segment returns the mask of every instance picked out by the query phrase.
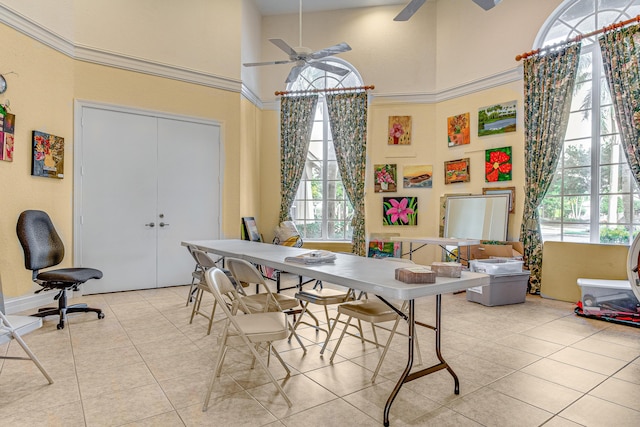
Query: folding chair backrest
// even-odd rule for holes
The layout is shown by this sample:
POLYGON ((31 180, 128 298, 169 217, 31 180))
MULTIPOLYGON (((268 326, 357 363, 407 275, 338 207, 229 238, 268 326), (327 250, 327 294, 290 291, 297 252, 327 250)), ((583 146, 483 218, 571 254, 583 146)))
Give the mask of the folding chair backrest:
POLYGON ((247 261, 236 258, 226 258, 225 260, 226 266, 231 272, 236 281, 246 284, 264 284, 264 280, 262 275, 255 266, 247 261))
POLYGON ((242 301, 236 289, 233 285, 230 279, 225 272, 215 266, 205 272, 205 281, 211 293, 228 318, 234 323, 231 318, 235 315, 238 305, 242 306, 243 310, 250 311, 242 301), (230 308, 228 304, 232 305, 230 308))
POLYGON ((201 269, 206 270, 216 266, 216 262, 205 252, 198 249, 193 249, 192 254, 201 269))

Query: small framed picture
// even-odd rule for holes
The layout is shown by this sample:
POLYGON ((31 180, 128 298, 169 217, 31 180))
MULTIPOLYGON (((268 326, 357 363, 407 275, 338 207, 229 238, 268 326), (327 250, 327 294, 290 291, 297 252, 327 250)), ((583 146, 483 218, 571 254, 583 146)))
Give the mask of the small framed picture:
POLYGON ((490 188, 485 187, 483 190, 483 195, 488 195, 509 194, 509 213, 515 213, 515 193, 516 195, 515 187, 488 187, 490 188))
POLYGON ((64 176, 64 138, 46 133, 37 131, 33 131, 33 135, 32 174, 34 176, 62 179, 64 176))
POLYGON ((262 242, 261 236, 258 230, 256 222, 254 217, 242 217, 242 225, 243 239, 256 242, 262 242))
POLYGON ((462 182, 470 182, 470 158, 464 158, 450 161, 445 161, 444 164, 445 180, 445 184, 448 184, 462 182))

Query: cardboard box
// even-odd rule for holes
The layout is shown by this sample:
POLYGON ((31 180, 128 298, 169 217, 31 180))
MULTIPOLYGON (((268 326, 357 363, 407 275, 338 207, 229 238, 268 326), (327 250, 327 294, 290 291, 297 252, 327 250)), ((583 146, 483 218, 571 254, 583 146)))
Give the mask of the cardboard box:
POLYGON ((467 301, 476 302, 486 306, 496 306, 523 303, 525 302, 530 271, 524 271, 520 273, 490 275, 490 285, 482 286, 467 289, 466 293, 467 301))
POLYGON ((511 258, 522 259, 524 253, 524 249, 522 243, 517 241, 510 241, 508 242, 502 242, 493 244, 485 243, 478 245, 474 245, 470 246, 470 259, 488 259, 493 257, 498 258, 511 258))

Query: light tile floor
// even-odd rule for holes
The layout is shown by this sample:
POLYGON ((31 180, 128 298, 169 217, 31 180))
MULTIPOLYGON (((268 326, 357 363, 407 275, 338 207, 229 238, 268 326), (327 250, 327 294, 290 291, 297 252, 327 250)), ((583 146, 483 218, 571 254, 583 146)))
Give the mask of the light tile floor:
MULTIPOLYGON (((105 309, 106 319, 98 320, 94 314, 73 314, 64 330, 56 330, 56 318, 47 317, 43 328, 24 337, 56 382, 50 386, 31 362, 0 359, 0 421, 1 426, 295 426, 381 426, 384 404, 406 362, 406 337, 396 336, 375 385, 369 381, 381 350, 347 336, 331 366, 328 353, 318 355, 324 334, 317 335, 311 327, 298 329, 309 350, 305 356, 295 341, 276 345, 293 372, 283 387, 294 403, 290 409, 258 366, 248 370, 251 360, 244 351, 230 350, 207 413, 202 411, 203 394, 212 371, 219 321, 210 336, 206 335, 207 320, 199 316, 189 325, 191 306, 185 307, 188 286, 170 288, 88 296, 77 299, 105 309)), ((574 305, 529 295, 525 304, 489 307, 466 301, 465 293, 443 295, 442 353, 460 378, 460 395, 453 394, 453 378, 444 370, 405 385, 391 407, 391 426, 640 426, 640 329, 582 318, 573 313, 574 305)), ((419 327, 419 340, 424 367, 435 363, 433 331, 419 327)), ((432 322, 435 311, 435 298, 423 298, 416 303, 419 320, 432 322)), ((0 347, 0 354, 19 355, 23 351, 14 342, 0 347)), ((285 370, 272 360, 272 370, 281 381, 285 370)))

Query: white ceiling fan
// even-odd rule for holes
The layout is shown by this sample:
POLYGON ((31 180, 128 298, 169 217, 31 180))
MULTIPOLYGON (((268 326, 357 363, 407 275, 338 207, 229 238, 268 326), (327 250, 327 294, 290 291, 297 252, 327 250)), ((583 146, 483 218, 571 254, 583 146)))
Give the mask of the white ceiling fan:
POLYGON ((291 70, 285 82, 289 83, 295 81, 305 66, 308 65, 319 69, 325 71, 342 76, 348 74, 349 70, 322 62, 316 60, 352 50, 348 44, 343 42, 336 45, 315 51, 307 47, 302 46, 302 0, 300 0, 299 15, 299 46, 294 48, 281 39, 269 39, 269 41, 282 50, 289 56, 289 60, 283 60, 252 63, 244 63, 243 66, 256 66, 295 63, 296 64, 291 70))
MULTIPOLYGON (((394 18, 394 21, 406 21, 412 17, 417 11, 427 0, 411 0, 409 4, 394 18)), ((484 10, 488 10, 492 8, 503 0, 471 0, 474 2, 484 9, 484 10)))

